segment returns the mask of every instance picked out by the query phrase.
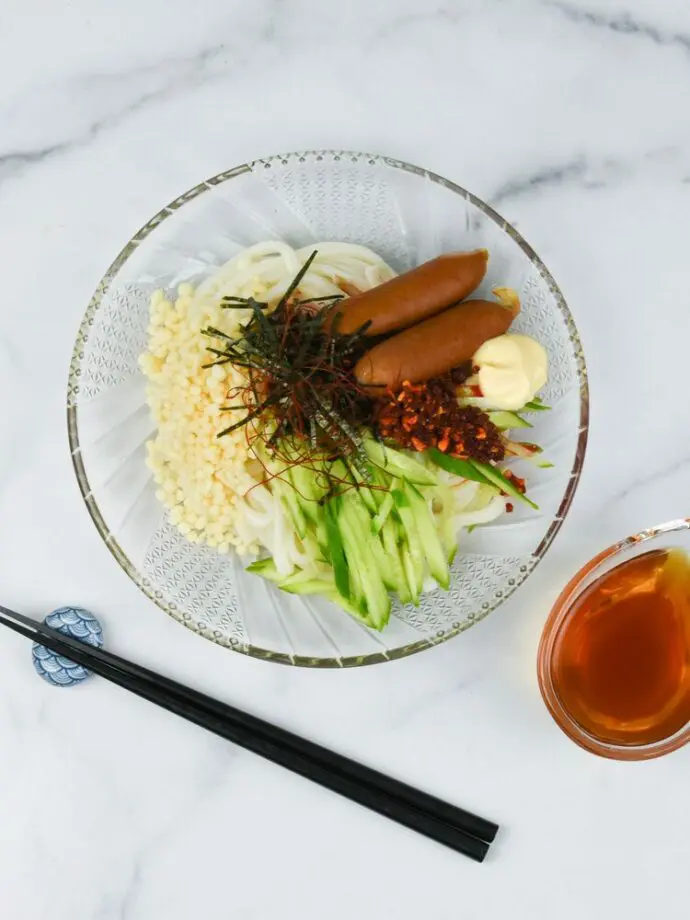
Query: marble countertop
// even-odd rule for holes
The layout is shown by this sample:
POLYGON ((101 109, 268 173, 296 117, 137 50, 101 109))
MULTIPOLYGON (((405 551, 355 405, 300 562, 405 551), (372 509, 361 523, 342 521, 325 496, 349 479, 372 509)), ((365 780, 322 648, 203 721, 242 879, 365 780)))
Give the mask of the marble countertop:
POLYGON ((30 0, 8 12, 0 38, 0 222, 3 292, 0 319, 0 576, 3 603, 36 616, 67 602, 87 606, 104 620, 112 648, 501 822, 503 829, 487 863, 480 867, 99 681, 59 692, 35 677, 26 640, 0 634, 0 887, 3 915, 14 920, 253 920, 257 918, 478 918, 684 917, 690 807, 687 749, 652 763, 624 764, 600 760, 576 748, 552 723, 535 685, 535 654, 540 631, 557 590, 585 559, 619 535, 690 512, 690 450, 687 433, 687 345, 690 323, 686 268, 690 201, 690 12, 683 0, 450 0, 446 3, 288 0, 74 0, 52 4, 30 0), (592 421, 587 465, 570 516, 545 562, 508 603, 473 630, 432 651, 395 663, 344 672, 292 670, 235 655, 186 632, 140 595, 104 548, 82 504, 71 468, 63 416, 67 368, 76 327, 103 270, 134 229, 183 189, 230 166, 273 152, 312 147, 368 149, 415 162, 456 180, 496 206, 540 253, 564 291, 582 334, 590 370, 592 421))

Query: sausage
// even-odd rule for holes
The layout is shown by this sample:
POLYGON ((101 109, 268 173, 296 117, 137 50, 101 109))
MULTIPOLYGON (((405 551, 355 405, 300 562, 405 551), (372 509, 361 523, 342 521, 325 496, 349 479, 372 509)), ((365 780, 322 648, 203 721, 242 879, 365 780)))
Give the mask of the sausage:
POLYGON ((385 387, 394 391, 398 390, 404 381, 419 383, 441 375, 470 359, 484 342, 505 333, 521 307, 516 293, 509 288, 496 288, 493 292, 499 301, 470 300, 452 307, 385 340, 364 354, 355 366, 354 373, 358 383, 368 388, 385 387))
POLYGON ((365 334, 371 336, 386 334, 415 324, 465 298, 480 284, 485 274, 488 258, 488 250, 482 249, 471 252, 451 253, 442 255, 367 291, 357 294, 334 306, 325 322, 325 330, 345 334, 351 334, 370 322, 365 334))

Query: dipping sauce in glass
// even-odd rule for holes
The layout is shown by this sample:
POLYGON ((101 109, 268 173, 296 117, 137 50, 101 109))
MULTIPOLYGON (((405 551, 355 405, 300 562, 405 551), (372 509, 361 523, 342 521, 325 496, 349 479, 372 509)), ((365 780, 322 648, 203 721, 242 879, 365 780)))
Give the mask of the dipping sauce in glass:
POLYGON ((621 745, 646 745, 670 737, 690 721, 690 559, 685 551, 675 548, 651 551, 623 562, 598 578, 575 599, 562 623, 554 644, 551 668, 553 688, 563 707, 584 730, 605 742, 621 745))

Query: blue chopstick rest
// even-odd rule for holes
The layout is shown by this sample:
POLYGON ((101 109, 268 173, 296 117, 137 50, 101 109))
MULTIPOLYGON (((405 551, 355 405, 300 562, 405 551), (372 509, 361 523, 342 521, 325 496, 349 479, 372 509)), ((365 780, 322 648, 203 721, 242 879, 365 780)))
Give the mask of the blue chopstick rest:
MULTIPOLYGON (((55 610, 43 619, 46 625, 60 632, 99 649, 103 646, 103 632, 100 622, 86 609, 75 607, 62 607, 55 610)), ((64 687, 79 683, 89 677, 91 672, 67 658, 54 652, 35 642, 32 647, 32 656, 35 669, 42 678, 55 686, 64 687)))

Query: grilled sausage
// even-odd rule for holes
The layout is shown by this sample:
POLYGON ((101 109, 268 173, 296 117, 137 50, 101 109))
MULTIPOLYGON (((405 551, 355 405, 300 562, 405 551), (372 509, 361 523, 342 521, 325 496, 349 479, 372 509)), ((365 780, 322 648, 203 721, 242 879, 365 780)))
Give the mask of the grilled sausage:
POLYGON ((483 249, 470 252, 444 254, 386 282, 368 291, 357 294, 335 305, 326 321, 326 328, 341 334, 350 334, 361 328, 365 323, 370 322, 365 335, 376 336, 406 328, 435 314, 469 295, 481 282, 485 274, 488 258, 488 250, 483 249))
POLYGON ((406 381, 419 383, 441 375, 470 359, 484 342, 505 333, 520 309, 519 300, 515 292, 507 288, 496 288, 493 293, 500 301, 470 300, 452 307, 387 339, 364 354, 355 366, 354 372, 358 382, 365 387, 385 387, 395 391, 406 381))

